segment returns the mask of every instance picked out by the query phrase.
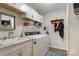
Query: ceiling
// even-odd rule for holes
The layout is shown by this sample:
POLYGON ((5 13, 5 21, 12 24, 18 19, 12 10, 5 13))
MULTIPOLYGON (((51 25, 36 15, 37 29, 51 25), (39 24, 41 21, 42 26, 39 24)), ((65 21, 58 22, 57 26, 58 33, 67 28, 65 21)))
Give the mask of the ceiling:
POLYGON ((37 11, 41 14, 45 14, 50 12, 53 11, 60 10, 61 9, 65 9, 67 5, 66 3, 27 3, 28 5, 37 11))

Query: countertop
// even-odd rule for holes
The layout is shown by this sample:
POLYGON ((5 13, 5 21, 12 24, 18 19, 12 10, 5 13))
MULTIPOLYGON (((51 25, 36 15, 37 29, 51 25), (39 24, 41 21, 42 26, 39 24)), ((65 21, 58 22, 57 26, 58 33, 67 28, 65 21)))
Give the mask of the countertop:
POLYGON ((8 47, 9 46, 21 43, 27 41, 35 39, 38 39, 46 36, 48 35, 44 35, 41 34, 37 35, 33 35, 21 37, 17 37, 10 39, 0 40, 0 48, 8 47))

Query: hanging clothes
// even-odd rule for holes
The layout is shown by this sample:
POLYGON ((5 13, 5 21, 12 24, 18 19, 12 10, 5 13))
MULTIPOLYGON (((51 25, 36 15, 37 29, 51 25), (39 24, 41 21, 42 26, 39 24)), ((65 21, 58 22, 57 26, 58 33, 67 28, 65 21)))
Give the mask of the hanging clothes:
POLYGON ((58 30, 61 37, 62 38, 64 38, 64 25, 60 20, 60 22, 57 29, 58 30))
POLYGON ((56 33, 57 29, 57 22, 55 20, 54 25, 54 30, 56 33))

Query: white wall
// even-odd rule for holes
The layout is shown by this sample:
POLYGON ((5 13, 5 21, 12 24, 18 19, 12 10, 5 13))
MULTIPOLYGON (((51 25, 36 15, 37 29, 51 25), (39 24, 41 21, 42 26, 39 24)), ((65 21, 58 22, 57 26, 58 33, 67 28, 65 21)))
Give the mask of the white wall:
POLYGON ((73 4, 69 4, 68 6, 70 7, 68 7, 69 11, 68 9, 69 13, 69 55, 79 55, 79 16, 76 16, 74 13, 73 8, 73 4))
POLYGON ((67 9, 62 9, 64 10, 53 11, 44 15, 45 19, 44 23, 45 22, 46 22, 45 25, 47 25, 49 27, 50 39, 50 47, 61 49, 68 50, 68 24, 67 13, 67 9), (64 39, 63 39, 59 36, 59 32, 54 33, 54 28, 52 24, 51 26, 51 20, 57 19, 55 18, 64 19, 64 27, 65 25, 64 32, 64 39))

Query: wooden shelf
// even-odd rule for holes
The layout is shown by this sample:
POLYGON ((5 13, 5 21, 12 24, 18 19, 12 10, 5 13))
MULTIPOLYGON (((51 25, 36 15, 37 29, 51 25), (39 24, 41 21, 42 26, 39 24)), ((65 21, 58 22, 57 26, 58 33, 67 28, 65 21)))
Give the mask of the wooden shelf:
POLYGON ((4 3, 0 3, 0 7, 4 8, 9 10, 20 14, 23 14, 26 13, 14 7, 4 3))
POLYGON ((57 20, 51 20, 51 24, 55 23, 53 22, 58 22, 63 21, 64 23, 64 19, 59 19, 57 20))
POLYGON ((33 26, 33 23, 35 22, 28 20, 23 20, 23 26, 33 26))

